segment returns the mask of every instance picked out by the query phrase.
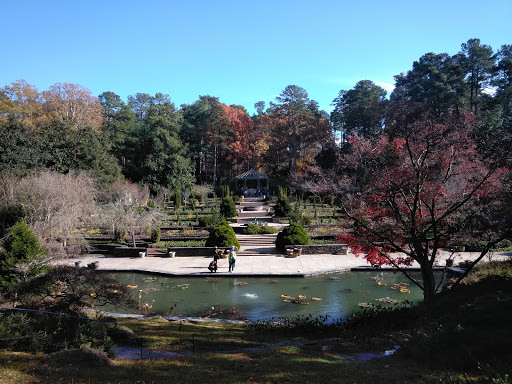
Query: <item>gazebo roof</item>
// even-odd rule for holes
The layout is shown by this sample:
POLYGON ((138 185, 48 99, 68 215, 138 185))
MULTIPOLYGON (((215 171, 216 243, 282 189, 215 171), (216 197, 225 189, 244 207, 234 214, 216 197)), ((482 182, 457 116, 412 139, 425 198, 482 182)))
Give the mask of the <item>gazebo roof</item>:
POLYGON ((242 179, 268 179, 269 177, 258 172, 252 169, 250 170, 235 177, 237 178, 234 178, 239 180, 242 179))

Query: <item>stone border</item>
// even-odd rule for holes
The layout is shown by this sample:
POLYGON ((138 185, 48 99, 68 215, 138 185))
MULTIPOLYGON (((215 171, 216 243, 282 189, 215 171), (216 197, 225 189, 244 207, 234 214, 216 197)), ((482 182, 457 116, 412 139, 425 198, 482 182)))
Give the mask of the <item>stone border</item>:
MULTIPOLYGON (((175 252, 175 256, 178 257, 208 256, 213 257, 216 247, 168 247, 166 252, 175 252)), ((219 247, 220 250, 225 248, 219 247)))
POLYGON ((140 257, 139 253, 143 253, 146 254, 147 250, 147 248, 139 247, 118 247, 113 249, 113 256, 116 257, 140 257))
POLYGON ((336 243, 338 244, 323 244, 301 245, 289 245, 285 246, 286 249, 293 248, 302 248, 302 254, 309 254, 307 255, 319 254, 348 255, 348 248, 346 244, 342 244, 336 243))

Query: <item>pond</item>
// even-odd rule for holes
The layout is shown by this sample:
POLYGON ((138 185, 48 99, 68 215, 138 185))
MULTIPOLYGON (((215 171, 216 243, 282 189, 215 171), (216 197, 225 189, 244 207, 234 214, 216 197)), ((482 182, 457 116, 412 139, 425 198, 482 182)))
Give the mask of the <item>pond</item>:
POLYGON ((315 317, 328 315, 328 321, 344 319, 363 305, 375 305, 392 306, 395 301, 404 301, 419 302, 422 298, 422 291, 415 285, 403 286, 402 293, 398 284, 408 280, 401 274, 388 271, 362 272, 358 271, 307 277, 216 277, 212 275, 205 277, 168 277, 129 272, 111 274, 121 283, 131 287, 134 297, 141 308, 140 313, 156 313, 162 315, 196 317, 207 317, 233 319, 244 319, 252 321, 311 315, 315 317))

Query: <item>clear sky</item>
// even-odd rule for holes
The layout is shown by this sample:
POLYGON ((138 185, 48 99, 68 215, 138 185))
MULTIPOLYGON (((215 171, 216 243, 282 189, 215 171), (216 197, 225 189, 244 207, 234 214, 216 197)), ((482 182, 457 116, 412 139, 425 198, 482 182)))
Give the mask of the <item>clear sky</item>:
POLYGON ((318 101, 322 109, 330 111, 332 101, 341 89, 350 90, 358 81, 368 79, 386 88, 394 83, 393 76, 411 69, 413 62, 427 52, 457 54, 468 39, 477 38, 497 51, 503 44, 512 44, 512 0, 386 0, 261 0, 257 1, 233 0, 148 0, 142 1, 0 0, 0 25, 3 33, 0 61, 0 88, 22 78, 42 91, 59 82, 77 83, 89 89, 96 96, 106 91, 116 92, 126 102, 128 94, 161 92, 169 95, 176 106, 193 103, 201 95, 216 96, 222 103, 243 105, 253 114, 255 102, 262 100, 269 104, 288 85, 297 85, 307 89, 310 98, 318 101))

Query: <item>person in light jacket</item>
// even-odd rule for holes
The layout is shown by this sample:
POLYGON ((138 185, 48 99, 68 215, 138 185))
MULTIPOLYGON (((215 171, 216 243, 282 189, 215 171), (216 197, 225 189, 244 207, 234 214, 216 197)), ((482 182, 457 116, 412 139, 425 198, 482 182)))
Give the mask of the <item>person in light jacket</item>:
POLYGON ((233 272, 234 268, 235 268, 237 256, 236 255, 235 247, 231 247, 228 260, 229 266, 229 272, 233 272))

